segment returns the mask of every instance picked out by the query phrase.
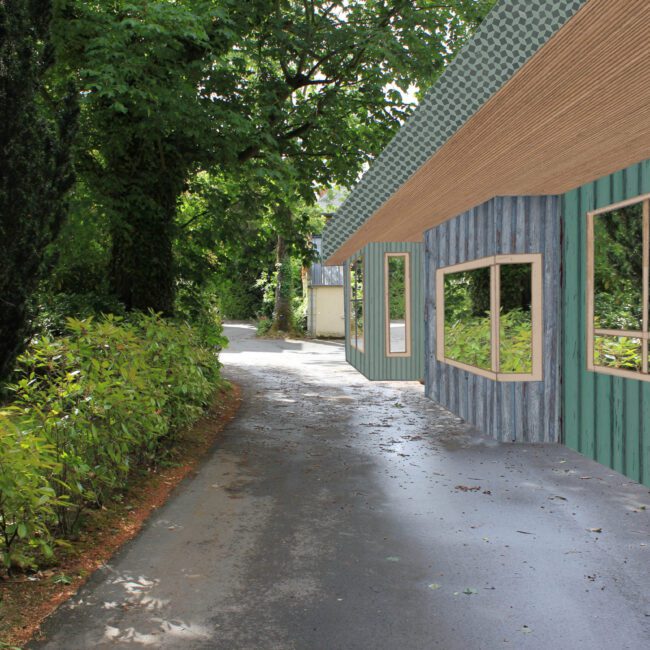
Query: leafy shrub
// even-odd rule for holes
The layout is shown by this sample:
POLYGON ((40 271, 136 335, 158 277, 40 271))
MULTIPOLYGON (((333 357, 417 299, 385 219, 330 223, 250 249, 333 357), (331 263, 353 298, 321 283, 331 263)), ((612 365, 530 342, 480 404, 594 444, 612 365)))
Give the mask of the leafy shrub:
POLYGON ((200 416, 221 381, 216 348, 206 345, 201 332, 190 325, 168 322, 153 314, 132 316, 129 320, 114 316, 83 320, 69 319, 65 336, 56 339, 45 336, 35 342, 19 360, 15 383, 10 388, 14 396, 13 404, 0 414, 0 523, 5 566, 28 564, 38 551, 51 551, 51 538, 72 536, 84 507, 103 504, 117 491, 125 487, 133 468, 150 466, 159 460, 175 441, 175 434, 200 416))
POLYGON ((195 283, 186 281, 178 284, 176 291, 175 312, 178 317, 192 324, 198 331, 202 340, 206 345, 220 350, 226 346, 227 340, 223 335, 223 327, 220 316, 219 300, 214 292, 195 283))
POLYGON ((292 300, 292 318, 293 328, 298 332, 304 333, 307 329, 308 311, 308 295, 303 296, 295 296, 292 300))
POLYGON ((259 317, 256 325, 257 331, 257 336, 263 336, 267 334, 271 330, 273 323, 272 319, 264 315, 259 317))
POLYGON ((65 503, 58 500, 55 491, 48 482, 48 477, 58 468, 52 448, 43 436, 36 432, 21 431, 12 423, 16 413, 6 410, 0 412, 0 542, 2 564, 7 567, 18 565, 27 567, 33 563, 33 556, 37 553, 47 557, 53 554, 53 541, 48 525, 55 517, 54 508, 65 503))

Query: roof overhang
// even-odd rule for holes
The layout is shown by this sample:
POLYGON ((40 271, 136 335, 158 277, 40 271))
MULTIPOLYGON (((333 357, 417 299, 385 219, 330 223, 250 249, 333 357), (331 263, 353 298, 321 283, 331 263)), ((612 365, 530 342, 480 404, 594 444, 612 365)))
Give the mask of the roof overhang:
POLYGON ((646 0, 588 0, 576 14, 559 30, 425 162, 350 235, 328 257, 327 264, 340 264, 369 242, 420 241, 424 231, 495 196, 516 195, 562 194, 583 184, 650 157, 650 2, 646 0))

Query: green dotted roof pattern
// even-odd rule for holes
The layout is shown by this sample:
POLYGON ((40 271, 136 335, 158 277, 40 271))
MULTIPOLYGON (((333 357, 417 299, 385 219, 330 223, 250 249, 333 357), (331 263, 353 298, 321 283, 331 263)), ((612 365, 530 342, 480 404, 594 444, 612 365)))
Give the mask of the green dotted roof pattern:
POLYGON ((484 105, 588 0, 501 0, 490 13, 470 42, 461 51, 386 148, 368 170, 325 229, 323 240, 323 257, 328 258, 381 207, 399 187, 484 105))

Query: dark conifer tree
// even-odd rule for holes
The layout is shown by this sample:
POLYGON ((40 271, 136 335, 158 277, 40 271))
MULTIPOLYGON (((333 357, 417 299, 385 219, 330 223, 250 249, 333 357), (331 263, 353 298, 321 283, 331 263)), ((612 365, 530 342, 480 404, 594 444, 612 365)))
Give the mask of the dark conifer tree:
POLYGON ((66 100, 53 105, 44 99, 44 79, 54 60, 54 51, 49 39, 49 27, 52 15, 52 3, 48 0, 0 0, 0 382, 11 373, 16 356, 21 352, 30 336, 30 299, 40 278, 44 250, 55 238, 65 214, 65 196, 73 182, 70 151, 77 120, 75 94, 70 92, 66 100))

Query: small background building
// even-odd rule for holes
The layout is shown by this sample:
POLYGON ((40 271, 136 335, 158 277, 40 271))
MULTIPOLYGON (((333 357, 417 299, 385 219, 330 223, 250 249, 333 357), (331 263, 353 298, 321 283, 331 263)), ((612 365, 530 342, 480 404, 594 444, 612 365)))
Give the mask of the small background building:
POLYGON ((345 334, 344 293, 344 272, 342 266, 327 266, 322 264, 320 257, 322 250, 322 236, 314 236, 312 241, 319 255, 319 260, 311 265, 307 272, 308 294, 307 329, 310 335, 316 337, 332 337, 343 338, 345 334))

